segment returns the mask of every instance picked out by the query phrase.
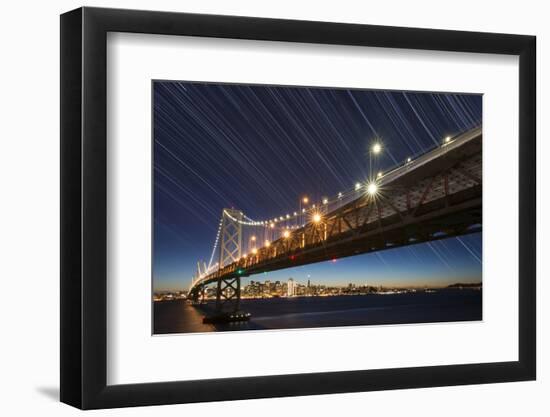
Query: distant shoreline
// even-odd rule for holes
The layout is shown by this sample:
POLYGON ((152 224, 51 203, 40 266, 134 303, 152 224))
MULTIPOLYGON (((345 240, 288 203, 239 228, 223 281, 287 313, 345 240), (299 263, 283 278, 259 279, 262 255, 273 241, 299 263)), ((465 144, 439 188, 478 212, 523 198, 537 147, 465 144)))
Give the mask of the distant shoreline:
MULTIPOLYGON (((317 294, 305 295, 298 295, 290 297, 284 296, 272 296, 268 295, 262 296, 241 296, 241 300, 259 300, 282 299, 320 298, 355 296, 379 296, 395 294, 412 294, 417 293, 419 294, 436 292, 444 290, 482 290, 482 283, 456 283, 443 287, 429 287, 421 288, 417 287, 413 288, 385 288, 381 290, 373 292, 364 292, 346 293, 321 295, 317 294)), ((168 292, 160 294, 157 293, 153 299, 154 302, 159 302, 181 300, 185 300, 188 298, 184 295, 174 295, 174 293, 168 292)), ((208 298, 204 301, 215 301, 215 298, 208 298)))

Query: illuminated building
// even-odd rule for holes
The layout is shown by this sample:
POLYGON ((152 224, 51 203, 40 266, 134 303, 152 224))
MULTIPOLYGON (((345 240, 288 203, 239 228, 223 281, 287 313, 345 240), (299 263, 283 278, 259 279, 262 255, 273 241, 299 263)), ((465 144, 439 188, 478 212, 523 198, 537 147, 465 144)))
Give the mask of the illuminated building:
POLYGON ((290 297, 295 296, 296 294, 296 283, 293 278, 289 278, 287 285, 287 296, 290 297))

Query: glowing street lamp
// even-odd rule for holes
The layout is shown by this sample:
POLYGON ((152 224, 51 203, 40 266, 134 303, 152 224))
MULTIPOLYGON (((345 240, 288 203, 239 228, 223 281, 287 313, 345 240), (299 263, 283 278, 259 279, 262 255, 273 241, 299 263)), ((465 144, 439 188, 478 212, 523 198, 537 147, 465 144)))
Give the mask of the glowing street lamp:
POLYGON ((286 238, 290 237, 290 232, 289 230, 285 230, 283 233, 283 237, 286 238))
POLYGON ((378 187, 376 183, 374 182, 372 182, 367 185, 367 191, 369 195, 374 196, 378 191, 378 187))
POLYGON ((328 199, 327 198, 323 198, 322 202, 323 202, 324 205, 328 204, 328 199))
POLYGON ((270 247, 270 242, 269 240, 265 240, 264 245, 266 248, 270 247))
POLYGON ((321 220, 321 215, 319 213, 315 213, 313 216, 313 222, 315 223, 319 223, 321 220))
POLYGON ((446 136, 448 137, 445 137, 444 141, 445 143, 449 143, 451 141, 451 137, 450 136, 446 136))
POLYGON ((378 172, 377 176, 378 178, 382 177, 383 173, 382 172, 378 172))
POLYGON ((306 196, 305 196, 299 200, 299 212, 304 213, 306 212, 306 209, 304 208, 302 208, 302 204, 305 205, 307 205, 309 202, 309 198, 306 196))
POLYGON ((258 250, 255 248, 252 249, 252 254, 255 255, 257 254, 258 250))
POLYGON ((376 156, 381 153, 382 149, 382 144, 378 141, 373 143, 370 149, 369 154, 369 178, 372 178, 373 166, 373 160, 372 155, 376 156))
POLYGON ((412 161, 411 157, 408 157, 407 159, 407 163, 410 163, 412 161))
POLYGON ((378 154, 382 151, 382 146, 379 142, 375 142, 377 143, 374 143, 371 149, 373 154, 377 155, 378 154))
POLYGON ((360 189, 361 188, 361 184, 359 182, 355 184, 355 189, 356 191, 360 189))
POLYGON ((254 236, 251 236, 250 240, 254 242, 256 241, 256 236, 252 235, 254 236))

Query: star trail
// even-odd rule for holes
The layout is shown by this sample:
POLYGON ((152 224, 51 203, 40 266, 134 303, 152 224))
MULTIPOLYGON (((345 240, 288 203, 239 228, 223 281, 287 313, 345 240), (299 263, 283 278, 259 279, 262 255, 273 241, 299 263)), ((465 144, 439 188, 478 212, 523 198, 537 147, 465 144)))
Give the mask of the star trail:
MULTIPOLYGON (((313 201, 348 192, 359 182, 365 182, 373 172, 393 168, 440 145, 445 137, 454 136, 482 123, 482 96, 473 94, 431 93, 331 88, 294 87, 166 81, 154 81, 153 85, 154 215, 153 278, 155 291, 185 289, 190 285, 198 259, 208 263, 215 240, 223 208, 238 208, 252 219, 262 221, 298 211, 302 197, 306 195, 313 201), (373 141, 380 141, 384 150, 373 161, 368 152, 373 141)), ((349 283, 428 285, 481 281, 482 234, 473 234, 348 258, 269 273, 270 280, 285 280, 292 276, 299 281, 341 285, 349 283)))

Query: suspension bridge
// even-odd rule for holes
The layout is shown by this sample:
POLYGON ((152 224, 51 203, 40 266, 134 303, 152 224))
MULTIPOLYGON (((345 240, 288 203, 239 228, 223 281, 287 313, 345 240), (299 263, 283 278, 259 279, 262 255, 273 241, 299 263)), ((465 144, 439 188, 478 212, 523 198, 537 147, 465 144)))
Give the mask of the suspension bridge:
POLYGON ((447 136, 441 145, 386 172, 379 172, 365 183, 357 183, 353 189, 315 203, 304 197, 297 211, 269 219, 255 220, 236 208, 223 210, 209 264, 199 262, 187 298, 198 304, 204 300, 206 286, 214 285, 216 289, 216 314, 204 321, 247 319, 248 315, 240 311, 241 280, 251 275, 376 251, 472 233, 480 232, 482 227, 482 130, 478 127, 452 138, 447 136))

